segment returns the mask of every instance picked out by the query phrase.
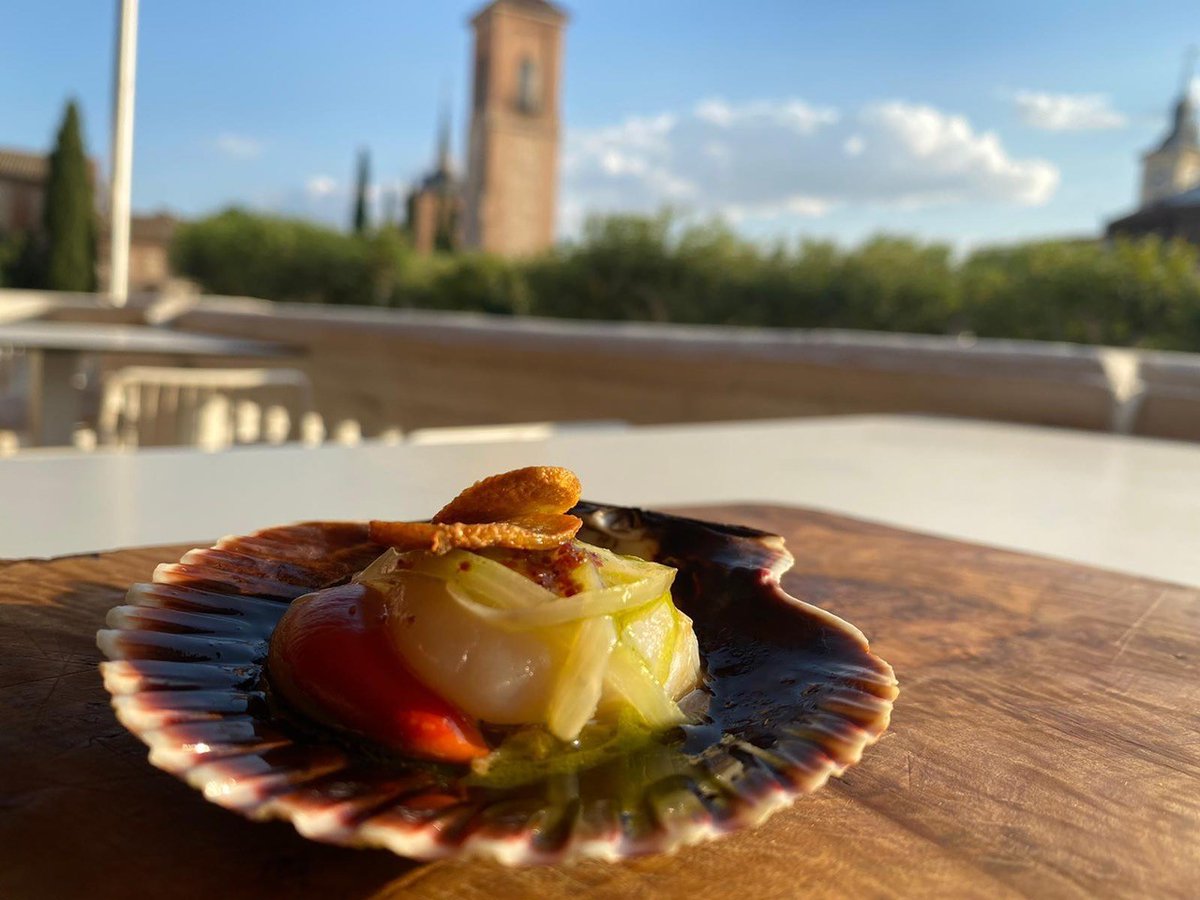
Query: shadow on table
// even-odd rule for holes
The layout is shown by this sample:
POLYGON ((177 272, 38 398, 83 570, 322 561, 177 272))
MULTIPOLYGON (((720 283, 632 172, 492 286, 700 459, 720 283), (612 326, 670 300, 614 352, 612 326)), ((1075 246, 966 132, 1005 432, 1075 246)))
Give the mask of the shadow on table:
POLYGON ((257 898, 270 895, 358 897, 370 895, 419 865, 382 851, 352 850, 311 843, 285 823, 253 823, 208 803, 187 785, 149 766, 145 747, 116 722, 100 679, 94 637, 108 609, 122 601, 123 591, 101 582, 76 581, 37 597, 41 585, 30 584, 27 599, 14 602, 11 581, 0 597, 0 834, 0 896, 119 898, 162 896, 178 900, 193 898, 257 898))

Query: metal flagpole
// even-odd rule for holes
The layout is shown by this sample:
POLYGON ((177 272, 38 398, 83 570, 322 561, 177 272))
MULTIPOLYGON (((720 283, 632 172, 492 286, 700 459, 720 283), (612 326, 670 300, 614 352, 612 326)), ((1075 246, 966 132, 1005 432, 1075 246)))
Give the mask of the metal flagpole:
POLYGON ((112 138, 109 225, 110 229, 110 264, 109 295, 114 306, 125 306, 128 295, 128 278, 132 152, 135 89, 138 0, 120 0, 117 59, 114 90, 114 110, 112 138))

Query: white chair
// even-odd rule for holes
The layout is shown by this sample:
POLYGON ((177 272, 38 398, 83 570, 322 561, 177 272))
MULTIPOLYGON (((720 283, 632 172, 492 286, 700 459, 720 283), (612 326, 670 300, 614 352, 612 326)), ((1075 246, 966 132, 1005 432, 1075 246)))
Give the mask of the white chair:
POLYGON ((299 437, 302 420, 311 413, 312 387, 305 373, 291 369, 194 369, 137 366, 121 369, 106 378, 98 423, 100 444, 110 447, 168 446, 181 445, 215 450, 246 443, 282 443, 299 437))

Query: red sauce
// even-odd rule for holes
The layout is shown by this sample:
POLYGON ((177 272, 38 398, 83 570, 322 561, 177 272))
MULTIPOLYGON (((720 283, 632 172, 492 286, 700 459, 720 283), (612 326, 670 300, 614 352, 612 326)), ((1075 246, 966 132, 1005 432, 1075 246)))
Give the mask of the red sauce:
POLYGON ((559 596, 568 597, 581 592, 584 588, 574 578, 573 572, 588 562, 597 563, 592 554, 568 543, 552 549, 543 551, 503 551, 493 556, 495 560, 559 596))

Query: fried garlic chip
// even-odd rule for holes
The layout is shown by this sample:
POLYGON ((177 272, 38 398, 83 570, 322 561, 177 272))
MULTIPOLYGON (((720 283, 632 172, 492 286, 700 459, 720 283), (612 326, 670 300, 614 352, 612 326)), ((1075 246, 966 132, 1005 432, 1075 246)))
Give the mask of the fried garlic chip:
POLYGON ((579 502, 581 487, 578 477, 567 468, 538 466, 519 469, 482 479, 463 491, 432 518, 433 523, 500 523, 531 515, 556 515, 565 513, 579 502))
POLYGON ((425 550, 440 554, 456 548, 471 550, 495 547, 525 550, 547 549, 558 546, 572 539, 581 527, 582 520, 571 515, 537 513, 512 518, 508 521, 479 523, 407 522, 370 521, 369 536, 373 542, 394 548, 399 551, 425 550))
POLYGON ((528 467, 485 478, 466 489, 427 522, 400 522, 370 521, 370 540, 402 551, 421 550, 443 553, 455 548, 471 550, 495 547, 523 550, 535 550, 556 547, 572 539, 581 527, 581 519, 564 514, 578 502, 581 489, 579 479, 568 469, 557 467, 528 467))

